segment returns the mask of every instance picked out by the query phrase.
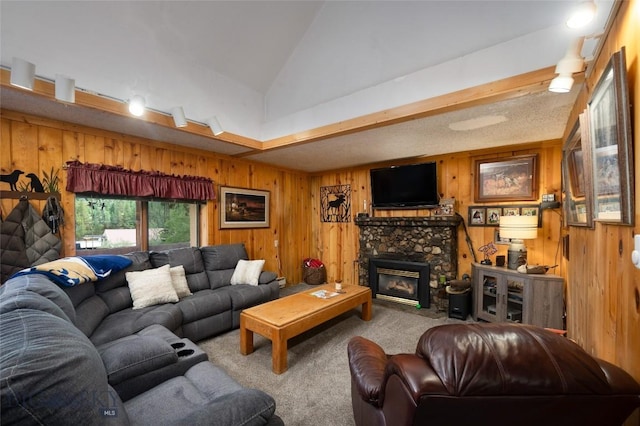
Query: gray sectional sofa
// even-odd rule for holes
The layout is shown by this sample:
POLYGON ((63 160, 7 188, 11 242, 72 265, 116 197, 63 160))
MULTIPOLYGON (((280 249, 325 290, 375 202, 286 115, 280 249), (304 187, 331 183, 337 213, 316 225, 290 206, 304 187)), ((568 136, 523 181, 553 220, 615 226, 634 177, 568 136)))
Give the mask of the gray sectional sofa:
POLYGON ((63 288, 41 275, 29 275, 13 278, 0 287, 0 320, 2 347, 0 351, 2 424, 155 424, 278 425, 283 423, 275 414, 275 401, 264 392, 243 387, 209 361, 206 355, 194 342, 238 327, 240 310, 277 298, 279 291, 276 275, 270 272, 261 272, 258 285, 229 284, 238 260, 248 258, 242 243, 198 248, 187 248, 155 253, 138 252, 125 255, 133 261, 130 266, 98 282, 63 288), (125 273, 156 268, 166 264, 184 266, 187 283, 192 294, 174 303, 165 303, 134 310, 125 273))

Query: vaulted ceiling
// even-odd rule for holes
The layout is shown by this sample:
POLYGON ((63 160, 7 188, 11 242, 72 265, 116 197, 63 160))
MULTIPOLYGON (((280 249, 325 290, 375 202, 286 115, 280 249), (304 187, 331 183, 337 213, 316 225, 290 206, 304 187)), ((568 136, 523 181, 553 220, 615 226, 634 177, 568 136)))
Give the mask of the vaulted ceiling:
MULTIPOLYGON (((579 31, 567 29, 563 22, 579 1, 263 1, 1 1, 0 6, 0 49, 2 66, 8 69, 14 56, 36 63, 36 75, 52 81, 57 73, 73 78, 85 97, 72 105, 56 102, 52 96, 10 87, 3 78, 1 107, 250 159, 299 170, 315 172, 384 161, 561 138, 579 86, 563 96, 545 91, 554 67, 576 37, 603 32, 614 1, 598 1, 598 18, 589 28, 579 31), (115 108, 90 109, 82 99, 92 95, 119 104, 135 95, 143 95, 150 110, 143 118, 133 118, 115 108), (176 129, 166 115, 174 106, 182 106, 190 123, 186 129, 176 129), (215 138, 203 123, 216 115, 226 132, 215 138)), ((588 39, 582 52, 588 60, 597 46, 597 39, 588 39)))

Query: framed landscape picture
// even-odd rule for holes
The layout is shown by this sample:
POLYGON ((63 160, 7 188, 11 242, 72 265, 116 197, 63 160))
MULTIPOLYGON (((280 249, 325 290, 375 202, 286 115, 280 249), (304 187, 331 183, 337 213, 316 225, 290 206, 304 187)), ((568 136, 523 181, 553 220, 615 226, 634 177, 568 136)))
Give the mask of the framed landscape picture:
POLYGON ((269 228, 269 207, 270 195, 269 191, 247 189, 241 188, 225 187, 221 187, 220 192, 220 229, 237 228, 269 228))
POLYGON ((629 91, 626 74, 627 72, 624 47, 613 55, 594 89, 593 94, 588 104, 588 110, 591 150, 591 167, 593 190, 593 215, 595 220, 631 225, 633 221, 634 200, 633 177, 633 162, 630 107, 629 91))
POLYGON ((587 110, 580 115, 563 147, 562 172, 564 199, 563 205, 565 210, 566 219, 565 223, 569 226, 593 227, 593 218, 591 212, 592 196, 590 166, 590 153, 589 128, 587 110))
POLYGON ((525 200, 537 200, 537 154, 487 160, 476 160, 475 169, 476 173, 475 186, 475 202, 491 202, 525 200))

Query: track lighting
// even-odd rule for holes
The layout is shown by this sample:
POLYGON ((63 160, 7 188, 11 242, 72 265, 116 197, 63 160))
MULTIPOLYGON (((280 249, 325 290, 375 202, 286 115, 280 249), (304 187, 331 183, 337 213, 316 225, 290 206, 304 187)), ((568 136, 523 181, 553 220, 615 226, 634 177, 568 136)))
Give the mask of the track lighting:
POLYGON ((75 80, 62 75, 56 74, 55 81, 55 98, 61 101, 71 103, 75 103, 75 80))
POLYGON ((567 93, 571 90, 574 80, 570 74, 561 74, 553 79, 550 83, 548 91, 556 93, 567 93))
POLYGON ((215 136, 219 135, 224 132, 224 131, 215 115, 207 120, 207 123, 215 136))
POLYGON ((171 113, 172 116, 176 127, 186 127, 188 123, 187 122, 184 112, 183 108, 179 106, 172 108, 171 113))
POLYGON ((13 57, 10 78, 10 84, 28 90, 33 90, 35 77, 35 66, 34 64, 20 58, 13 57))
POLYGON ((131 114, 138 117, 143 115, 145 111, 145 100, 142 96, 138 95, 134 95, 129 102, 129 110, 131 114))
POLYGON ((566 25, 570 28, 574 29, 583 27, 590 23, 594 19, 597 9, 595 3, 592 1, 587 1, 580 3, 577 7, 566 22, 566 25))
POLYGON ((579 37, 574 40, 563 58, 558 63, 555 70, 558 76, 551 81, 548 90, 557 93, 569 93, 574 82, 572 75, 579 72, 583 71, 584 67, 584 60, 581 53, 585 37, 579 37))

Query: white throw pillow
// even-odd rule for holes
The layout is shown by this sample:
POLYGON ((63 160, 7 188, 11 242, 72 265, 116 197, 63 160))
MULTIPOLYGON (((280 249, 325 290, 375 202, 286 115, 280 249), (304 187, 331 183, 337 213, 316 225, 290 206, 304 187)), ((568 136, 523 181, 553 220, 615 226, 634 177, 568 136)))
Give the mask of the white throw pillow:
POLYGON ((169 264, 158 268, 141 271, 126 272, 125 276, 129 286, 131 295, 133 302, 133 309, 138 309, 153 305, 179 301, 176 291, 173 288, 169 264))
POLYGON ((243 284, 248 284, 256 286, 258 285, 260 275, 265 262, 265 260, 256 260, 250 261, 241 259, 238 262, 230 281, 230 285, 243 284))
POLYGON ((177 294, 178 298, 180 299, 184 297, 192 295, 187 282, 185 271, 183 264, 175 267, 171 267, 170 270, 172 285, 177 294))

